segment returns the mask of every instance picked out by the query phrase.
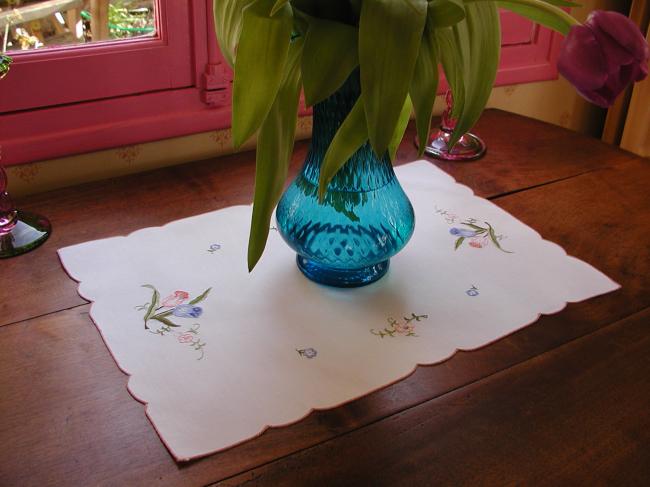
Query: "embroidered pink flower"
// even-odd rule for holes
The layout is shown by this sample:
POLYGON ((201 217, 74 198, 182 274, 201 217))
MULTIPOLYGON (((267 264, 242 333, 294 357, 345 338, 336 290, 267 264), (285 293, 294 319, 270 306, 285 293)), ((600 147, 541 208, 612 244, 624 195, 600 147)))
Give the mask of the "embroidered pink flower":
POLYGON ((403 324, 399 324, 395 325, 395 330, 398 334, 403 335, 408 335, 409 333, 413 333, 415 329, 414 325, 413 325, 409 323, 405 323, 403 324))
POLYGON ((187 292, 177 290, 172 294, 168 296, 163 300, 162 305, 164 307, 175 307, 181 304, 190 297, 187 292))
POLYGON ((193 335, 191 333, 187 332, 184 333, 178 336, 178 338, 177 338, 180 343, 189 343, 193 341, 194 339, 193 335))
POLYGON ((479 237, 475 237, 470 239, 469 244, 471 247, 478 248, 482 248, 486 246, 487 244, 487 239, 479 237))

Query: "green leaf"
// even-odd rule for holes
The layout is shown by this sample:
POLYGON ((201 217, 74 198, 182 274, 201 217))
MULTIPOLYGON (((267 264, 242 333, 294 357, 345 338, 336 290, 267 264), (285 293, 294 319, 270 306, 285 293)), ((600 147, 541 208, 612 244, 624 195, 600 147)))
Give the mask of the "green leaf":
POLYGON ((465 237, 460 237, 456 240, 454 250, 457 250, 462 244, 465 239, 465 237))
POLYGON ((457 25, 456 33, 460 46, 468 45, 468 59, 464 61, 465 99, 451 138, 452 146, 459 139, 461 135, 470 130, 479 118, 490 96, 498 68, 501 40, 499 15, 495 2, 480 2, 466 4, 466 19, 457 25))
POLYGON ((289 3, 289 0, 277 0, 273 6, 270 13, 271 16, 275 15, 278 11, 288 3, 289 3))
POLYGON ((334 176, 348 160, 368 139, 368 134, 364 109, 363 93, 357 100, 348 115, 339 128, 331 142, 325 155, 321 166, 319 182, 319 199, 323 201, 329 183, 334 176))
POLYGON ((363 0, 359 25, 359 57, 361 73, 361 85, 370 142, 376 154, 383 155, 387 148, 395 130, 412 77, 426 20, 427 6, 426 0, 363 0))
POLYGON ((211 290, 211 288, 208 288, 200 295, 189 302, 190 305, 198 304, 199 303, 205 299, 206 299, 208 295, 211 290))
POLYGON ((248 249, 248 267, 250 272, 255 266, 263 253, 267 241, 272 213, 281 195, 292 153, 296 126, 298 105, 301 88, 300 63, 304 39, 299 37, 291 45, 287 63, 287 74, 284 79, 270 110, 260 129, 257 145, 254 201, 248 249))
POLYGON ((152 314, 154 310, 158 307, 160 297, 159 293, 154 286, 146 284, 141 287, 152 289, 153 293, 150 305, 147 311, 144 316, 145 328, 148 328, 146 323, 152 314))
POLYGON ((493 228, 489 223, 485 222, 488 226, 489 230, 489 235, 492 241, 497 248, 502 251, 506 253, 514 253, 503 249, 499 243, 497 237, 493 228))
POLYGON ((462 224, 467 226, 475 230, 485 232, 486 230, 486 229, 477 225, 471 223, 463 222, 462 224))
POLYGON ((213 0, 213 11, 217 41, 225 60, 231 68, 235 66, 235 56, 242 25, 243 10, 256 0, 213 0))
POLYGON ((434 31, 435 36, 441 63, 451 91, 453 95, 453 113, 461 113, 465 98, 464 64, 464 56, 455 34, 455 29, 449 28, 441 28, 434 31))
POLYGON ((456 24, 465 18, 465 9, 462 0, 431 0, 428 5, 428 24, 433 28, 447 27, 456 24))
POLYGON ((497 1, 498 6, 511 11, 542 25, 557 31, 566 36, 570 30, 571 24, 564 19, 557 16, 547 11, 541 10, 532 6, 506 1, 497 1))
POLYGON ((428 142, 430 130, 432 113, 438 85, 438 67, 436 38, 434 29, 430 26, 428 19, 420 46, 413 76, 411 81, 409 93, 415 109, 418 141, 418 157, 421 157, 428 142))
POLYGON ((358 29, 345 24, 310 17, 308 30, 306 35, 302 60, 302 73, 306 105, 311 106, 327 98, 339 88, 358 64, 358 29))
POLYGON ((284 76, 293 22, 291 7, 287 3, 271 18, 269 14, 275 0, 258 0, 244 9, 241 35, 235 61, 235 72, 233 88, 233 109, 232 132, 234 146, 238 147, 254 134, 268 115, 284 76))
POLYGON ((161 316, 155 316, 150 319, 152 319, 158 321, 170 327, 179 327, 181 326, 174 323, 168 319, 161 316))
POLYGON ((389 144, 388 151, 391 162, 395 160, 399 146, 402 140, 413 110, 413 104, 410 97, 407 96, 401 112, 392 138, 389 144))
POLYGON ((291 0, 292 7, 301 11, 313 17, 321 19, 347 23, 350 25, 356 25, 358 21, 358 9, 355 14, 354 1, 344 0, 291 0))

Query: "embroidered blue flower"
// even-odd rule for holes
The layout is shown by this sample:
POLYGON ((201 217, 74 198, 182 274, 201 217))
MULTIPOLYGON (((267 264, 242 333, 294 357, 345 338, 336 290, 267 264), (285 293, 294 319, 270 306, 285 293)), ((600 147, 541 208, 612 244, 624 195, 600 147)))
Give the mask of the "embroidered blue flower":
POLYGON ((454 227, 450 229, 450 234, 461 237, 467 237, 465 238, 473 237, 477 235, 477 232, 473 230, 469 230, 454 227))
POLYGON ((201 307, 187 304, 183 304, 174 308, 172 314, 175 316, 185 318, 196 318, 200 317, 203 311, 201 307))

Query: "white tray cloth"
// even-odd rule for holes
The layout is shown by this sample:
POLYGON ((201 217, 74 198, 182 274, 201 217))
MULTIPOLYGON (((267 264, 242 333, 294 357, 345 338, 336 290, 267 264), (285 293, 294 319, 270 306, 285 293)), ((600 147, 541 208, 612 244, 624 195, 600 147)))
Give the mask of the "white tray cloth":
POLYGON ((147 415, 174 458, 183 461, 222 450, 262 433, 266 428, 294 423, 316 409, 334 408, 410 375, 418 364, 440 363, 458 351, 479 348, 565 307, 566 302, 576 302, 617 289, 619 285, 588 264, 567 255, 560 246, 542 239, 540 234, 425 161, 414 162, 395 170, 416 211, 415 235, 403 251, 392 259, 388 275, 369 287, 342 290, 320 286, 304 278, 295 265, 295 255, 272 229, 265 255, 251 275, 246 270, 246 252, 251 206, 236 206, 177 221, 161 227, 141 229, 129 235, 84 243, 58 250, 62 262, 69 275, 79 282, 79 294, 92 302, 91 316, 121 370, 130 375, 127 390, 146 406, 147 415), (184 301, 174 314, 163 315, 179 327, 172 327, 151 318, 145 330, 144 317, 153 298, 153 289, 142 285, 154 286, 160 294, 161 313, 184 301), (466 222, 485 228, 492 227, 500 250, 488 234, 457 240, 475 229, 466 222), (188 308, 188 302, 210 288, 208 296, 188 308))

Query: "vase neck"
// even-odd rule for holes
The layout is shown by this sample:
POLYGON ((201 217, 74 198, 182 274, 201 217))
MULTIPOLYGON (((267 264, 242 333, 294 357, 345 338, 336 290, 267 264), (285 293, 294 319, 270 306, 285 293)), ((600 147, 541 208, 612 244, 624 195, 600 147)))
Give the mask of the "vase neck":
MULTIPOLYGON (((340 88, 328 98, 314 106, 313 113, 313 125, 311 146, 303 170, 303 176, 316 184, 319 177, 321 164, 330 145, 337 131, 349 113, 359 97, 361 92, 358 68, 350 76, 340 88)), ((363 146, 358 149, 333 178, 328 189, 339 191, 371 191, 383 187, 395 177, 388 153, 381 158, 377 157, 367 141, 363 146)))

